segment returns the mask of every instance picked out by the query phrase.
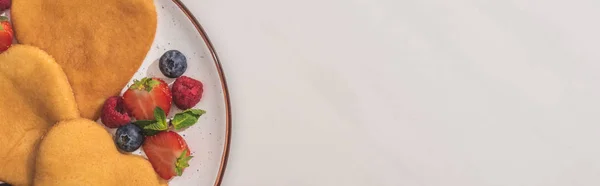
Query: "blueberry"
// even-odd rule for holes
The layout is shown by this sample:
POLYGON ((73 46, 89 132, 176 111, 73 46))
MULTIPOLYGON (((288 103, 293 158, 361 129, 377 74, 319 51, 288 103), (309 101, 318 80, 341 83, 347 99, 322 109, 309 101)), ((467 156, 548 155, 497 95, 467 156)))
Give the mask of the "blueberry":
POLYGON ((172 78, 176 78, 180 76, 186 71, 187 67, 187 62, 186 58, 180 51, 176 50, 169 50, 163 54, 159 60, 159 68, 162 73, 167 77, 172 78))
POLYGON ((136 150, 142 145, 144 141, 144 137, 142 131, 139 127, 135 125, 130 123, 130 124, 125 125, 118 128, 115 135, 115 142, 118 148, 123 151, 128 152, 132 152, 136 150))

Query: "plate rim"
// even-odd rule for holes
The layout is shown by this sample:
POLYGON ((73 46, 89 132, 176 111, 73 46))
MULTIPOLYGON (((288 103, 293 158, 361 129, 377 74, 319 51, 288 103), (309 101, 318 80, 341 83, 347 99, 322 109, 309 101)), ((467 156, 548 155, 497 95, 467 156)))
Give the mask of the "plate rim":
POLYGON ((223 92, 224 99, 225 103, 226 115, 226 123, 225 140, 218 173, 217 177, 214 183, 214 186, 220 186, 222 182, 227 165, 229 156, 231 137, 232 122, 232 118, 229 92, 224 72, 223 71, 221 63, 214 47, 206 32, 194 15, 192 13, 184 4, 181 0, 172 0, 178 7, 184 13, 188 19, 194 26, 197 31, 201 36, 210 53, 213 60, 217 69, 218 74, 223 92))

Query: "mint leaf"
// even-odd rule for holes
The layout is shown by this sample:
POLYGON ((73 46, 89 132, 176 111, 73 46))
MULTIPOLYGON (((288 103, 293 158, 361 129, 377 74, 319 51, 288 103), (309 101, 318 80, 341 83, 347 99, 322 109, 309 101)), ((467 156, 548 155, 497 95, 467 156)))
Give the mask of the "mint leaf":
POLYGON ((189 127, 193 125, 197 122, 197 118, 193 117, 192 115, 186 114, 176 114, 171 122, 171 123, 177 131, 178 130, 189 127))
POLYGON ((163 131, 168 129, 168 127, 157 122, 155 123, 153 123, 144 127, 143 129, 153 130, 156 131, 163 131))
POLYGON ((144 135, 147 136, 151 136, 156 134, 159 132, 164 131, 168 129, 168 126, 159 124, 157 121, 153 120, 137 120, 139 121, 135 121, 134 124, 142 129, 144 135))
POLYGON ((154 111, 154 115, 155 119, 160 125, 164 125, 164 126, 168 127, 168 125, 166 121, 166 115, 164 111, 164 110, 159 107, 155 107, 154 111))
POLYGON ((152 136, 157 134, 162 131, 163 131, 165 130, 160 130, 148 128, 143 128, 145 129, 142 129, 143 134, 146 136, 152 136))
POLYGON ((156 122, 157 121, 151 120, 138 120, 133 123, 133 124, 143 129, 143 128, 156 122))
POLYGON ((177 131, 178 130, 183 129, 191 126, 197 123, 199 117, 204 114, 206 113, 206 111, 199 109, 189 109, 179 113, 177 113, 172 120, 171 123, 177 131))
POLYGON ((139 120, 134 122, 134 124, 141 128, 145 136, 151 136, 156 134, 159 132, 168 130, 168 125, 166 121, 166 117, 165 113, 160 107, 156 107, 154 111, 155 120, 139 120))
POLYGON ((201 109, 187 109, 189 110, 185 110, 184 113, 186 112, 196 115, 200 116, 206 113, 207 112, 201 109))

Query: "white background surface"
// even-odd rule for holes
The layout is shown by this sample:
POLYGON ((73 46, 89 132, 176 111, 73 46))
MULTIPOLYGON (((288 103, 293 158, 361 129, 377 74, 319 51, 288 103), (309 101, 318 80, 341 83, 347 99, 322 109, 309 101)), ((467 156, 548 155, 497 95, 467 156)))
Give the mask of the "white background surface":
POLYGON ((600 0, 561 1, 557 0, 498 0, 494 1, 458 0, 301 0, 183 0, 205 27, 221 58, 230 88, 234 116, 232 150, 223 186, 392 186, 409 185, 422 186, 559 186, 600 185, 600 26, 600 0))

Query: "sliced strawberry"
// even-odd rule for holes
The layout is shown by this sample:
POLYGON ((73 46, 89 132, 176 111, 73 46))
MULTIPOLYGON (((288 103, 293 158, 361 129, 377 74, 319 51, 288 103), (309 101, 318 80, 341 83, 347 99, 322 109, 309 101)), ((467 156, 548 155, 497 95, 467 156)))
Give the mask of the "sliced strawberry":
POLYGON ((146 137, 142 148, 147 156, 154 169, 162 179, 168 180, 175 176, 181 176, 185 168, 189 166, 188 162, 192 157, 190 155, 190 151, 184 139, 178 134, 172 131, 168 131, 164 132, 161 132, 153 136, 146 137))
POLYGON ((0 52, 5 51, 12 45, 13 37, 13 30, 11 25, 7 17, 3 16, 0 16, 0 52))
POLYGON ((154 120, 154 109, 159 106, 164 112, 168 114, 170 110, 172 103, 172 99, 171 92, 167 84, 163 80, 156 78, 144 78, 140 80, 134 80, 134 84, 130 86, 128 90, 123 94, 124 102, 126 109, 130 115, 134 117, 138 120, 154 120))

